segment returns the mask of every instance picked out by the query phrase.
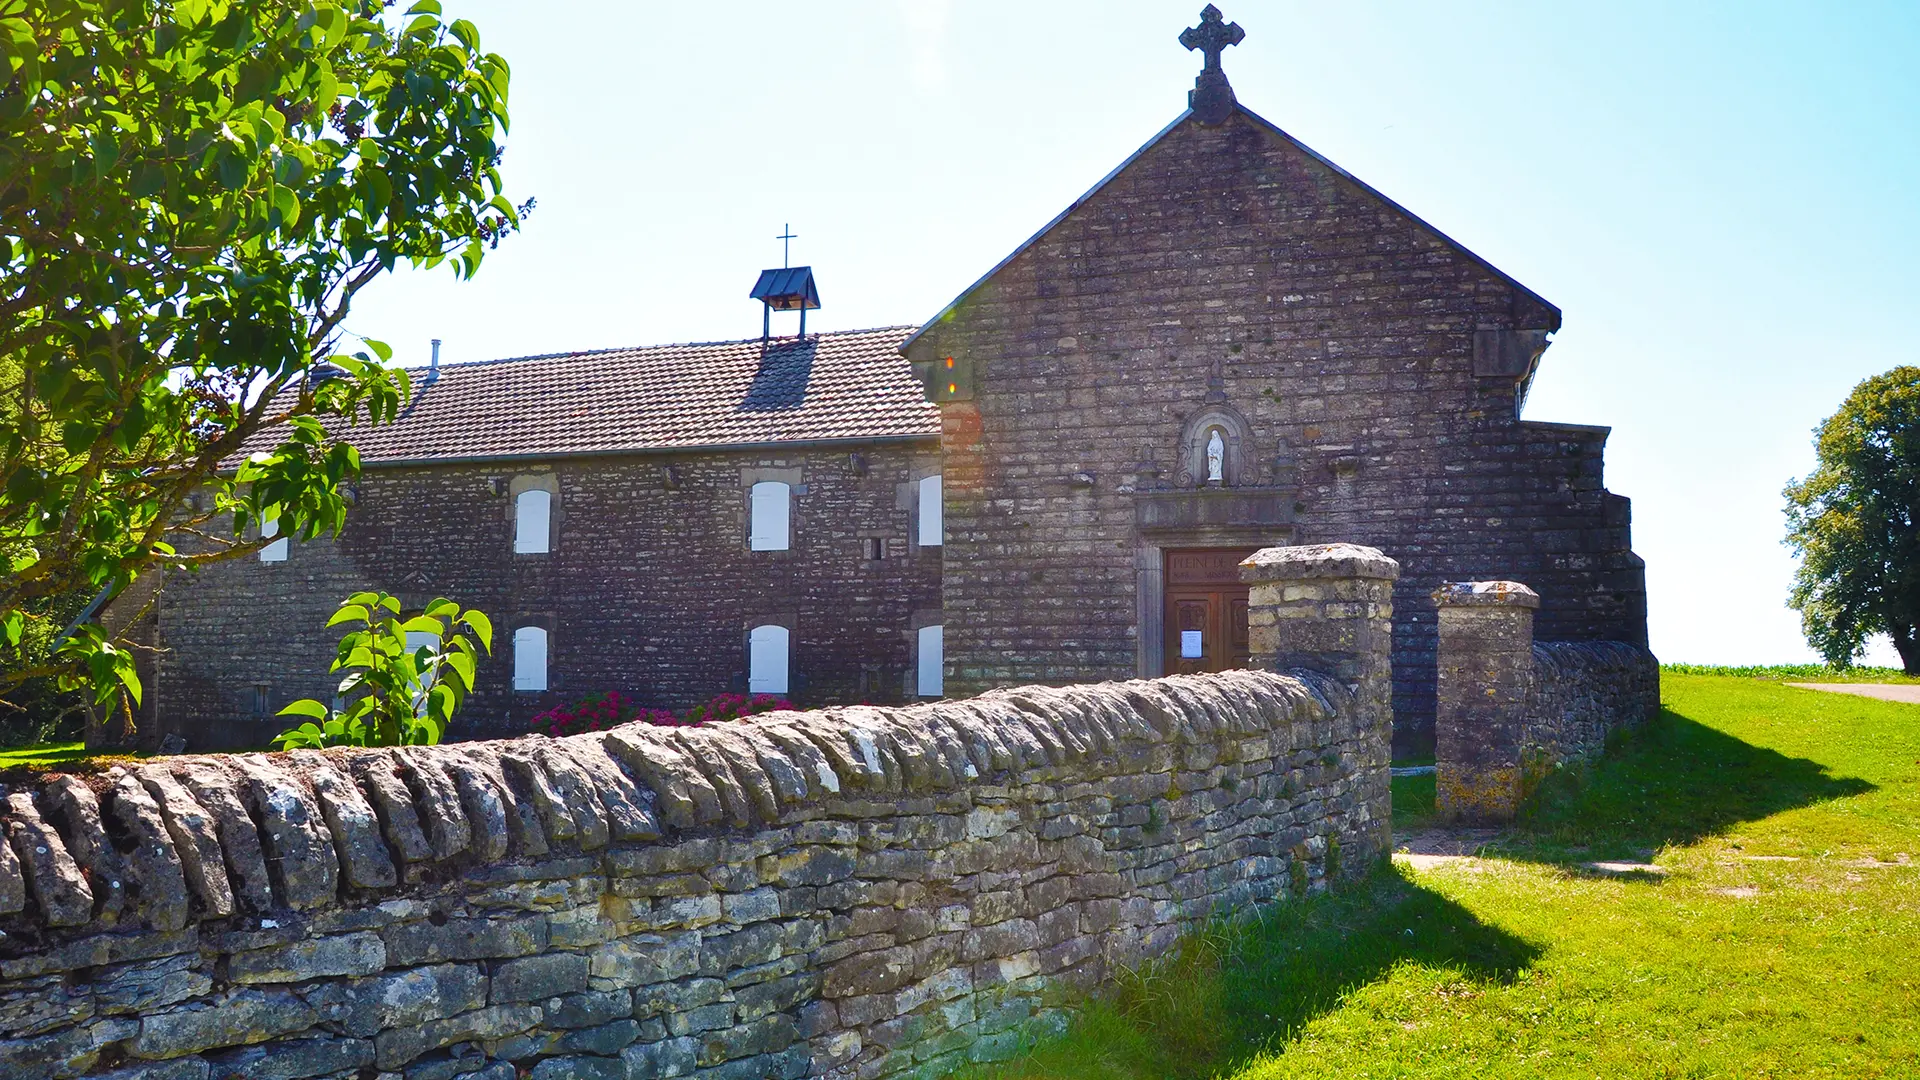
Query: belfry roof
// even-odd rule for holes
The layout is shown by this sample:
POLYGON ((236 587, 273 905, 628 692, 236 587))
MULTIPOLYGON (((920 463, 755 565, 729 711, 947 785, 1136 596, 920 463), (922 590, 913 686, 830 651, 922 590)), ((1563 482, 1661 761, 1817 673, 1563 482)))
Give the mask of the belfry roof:
MULTIPOLYGON (((368 466, 459 461, 737 448, 795 442, 874 441, 939 437, 941 419, 898 349, 911 327, 886 327, 773 339, 763 345, 761 339, 586 351, 443 365, 430 381, 426 369, 409 369, 414 397, 391 424, 353 428, 348 437, 368 466)), ((272 448, 250 444, 246 452, 272 448)))

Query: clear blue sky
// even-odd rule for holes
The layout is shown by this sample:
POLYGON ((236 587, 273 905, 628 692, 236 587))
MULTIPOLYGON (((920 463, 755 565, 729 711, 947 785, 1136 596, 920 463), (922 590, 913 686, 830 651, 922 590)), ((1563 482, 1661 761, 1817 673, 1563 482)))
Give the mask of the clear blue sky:
MULTIPOLYGON (((1811 658, 1783 601, 1793 565, 1782 546, 1781 485, 1811 466, 1810 430, 1864 376, 1920 358, 1913 336, 1920 272, 1920 4, 1318 4, 1236 1, 1223 6, 1248 35, 1224 60, 1239 99, 1560 305, 1566 314, 1527 409, 1529 418, 1612 424, 1607 484, 1634 499, 1636 549, 1647 559, 1654 649, 1669 661, 1778 662, 1811 658)), ((921 323, 1179 113, 1199 61, 1174 41, 1202 5, 1194 0, 751 3, 519 3, 449 0, 512 65, 514 126, 504 167, 513 193, 540 203, 525 232, 506 241, 471 283, 440 273, 399 275, 363 295, 350 326, 420 363, 433 336, 450 360, 758 334, 759 310, 745 295, 758 269, 779 263, 781 225, 793 223, 795 262, 815 265, 825 303, 810 329, 921 323)))

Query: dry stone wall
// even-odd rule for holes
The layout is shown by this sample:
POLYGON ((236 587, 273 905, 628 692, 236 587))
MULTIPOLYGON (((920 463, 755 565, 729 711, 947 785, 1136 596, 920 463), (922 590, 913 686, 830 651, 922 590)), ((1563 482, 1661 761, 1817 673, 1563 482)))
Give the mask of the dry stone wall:
POLYGON ((1658 660, 1646 649, 1620 642, 1536 642, 1530 649, 1533 673, 1526 709, 1528 721, 1523 754, 1545 762, 1564 763, 1600 754, 1611 735, 1652 718, 1660 710, 1658 660))
POLYGON ((605 733, 389 750, 185 757, 21 784, 5 793, 0 873, 0 1076, 133 1080, 356 1078, 360 1080, 859 1077, 928 1073, 1007 1050, 1040 1012, 1044 987, 1085 985, 1162 949, 1195 920, 1217 910, 1315 891, 1388 850, 1386 698, 1318 674, 1241 672, 1051 689, 1033 687, 905 708, 848 707, 697 728, 624 727, 605 733))

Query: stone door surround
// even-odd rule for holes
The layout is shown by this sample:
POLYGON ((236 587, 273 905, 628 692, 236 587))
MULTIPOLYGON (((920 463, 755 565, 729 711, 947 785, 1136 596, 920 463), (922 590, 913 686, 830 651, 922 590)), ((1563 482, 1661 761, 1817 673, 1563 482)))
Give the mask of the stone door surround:
POLYGON ((1247 613, 1248 586, 1240 580, 1239 563, 1254 551, 1244 548, 1202 548, 1165 550, 1165 637, 1164 670, 1169 673, 1191 674, 1247 667, 1248 660, 1247 613))

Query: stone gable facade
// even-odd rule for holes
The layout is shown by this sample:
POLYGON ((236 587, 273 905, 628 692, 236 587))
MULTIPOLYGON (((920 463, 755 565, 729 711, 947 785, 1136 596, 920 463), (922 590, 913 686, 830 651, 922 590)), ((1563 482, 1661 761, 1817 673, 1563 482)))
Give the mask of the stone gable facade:
POLYGON ((1542 636, 1646 643, 1643 563, 1630 551, 1628 502, 1602 486, 1603 428, 1522 421, 1518 411, 1558 309, 1243 107, 1213 124, 1185 115, 908 341, 906 350, 941 409, 948 538, 943 564, 950 693, 1028 681, 1065 682, 1160 674, 1167 650, 1163 602, 1167 551, 1348 540, 1387 550, 1404 565, 1394 604, 1396 751, 1430 748, 1434 709, 1435 587, 1447 579, 1516 578, 1537 586, 1542 636), (1221 478, 1209 481, 1205 439, 1220 431, 1221 478))

